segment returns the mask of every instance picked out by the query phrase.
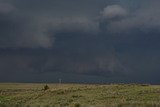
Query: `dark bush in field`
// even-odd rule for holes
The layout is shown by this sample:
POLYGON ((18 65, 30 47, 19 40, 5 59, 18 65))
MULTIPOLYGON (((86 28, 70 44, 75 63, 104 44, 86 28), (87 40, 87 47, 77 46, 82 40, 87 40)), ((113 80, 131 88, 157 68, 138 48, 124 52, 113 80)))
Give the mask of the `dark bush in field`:
POLYGON ((47 85, 45 85, 43 89, 45 91, 49 89, 49 86, 47 85))
POLYGON ((80 107, 80 104, 78 103, 76 103, 74 107, 80 107))

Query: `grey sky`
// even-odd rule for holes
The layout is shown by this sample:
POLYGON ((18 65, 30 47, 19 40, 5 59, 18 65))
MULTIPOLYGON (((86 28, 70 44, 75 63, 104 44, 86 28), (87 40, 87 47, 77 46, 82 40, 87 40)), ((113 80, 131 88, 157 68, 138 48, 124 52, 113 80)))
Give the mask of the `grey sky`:
POLYGON ((98 76, 98 80, 95 79, 94 82, 101 80, 106 81, 116 81, 118 82, 123 81, 127 82, 128 81, 142 82, 141 78, 144 78, 143 82, 158 83, 159 65, 160 58, 159 42, 160 38, 159 36, 160 24, 160 13, 159 0, 81 0, 0 0, 0 67, 1 81, 21 81, 15 78, 27 75, 37 75, 37 79, 39 74, 53 73, 67 73, 63 78, 68 78, 69 75, 77 75, 98 76), (13 79, 11 73, 15 73, 16 74, 13 79), (151 78, 155 78, 155 80, 151 80, 151 78), (2 77, 8 77, 7 79, 2 77))

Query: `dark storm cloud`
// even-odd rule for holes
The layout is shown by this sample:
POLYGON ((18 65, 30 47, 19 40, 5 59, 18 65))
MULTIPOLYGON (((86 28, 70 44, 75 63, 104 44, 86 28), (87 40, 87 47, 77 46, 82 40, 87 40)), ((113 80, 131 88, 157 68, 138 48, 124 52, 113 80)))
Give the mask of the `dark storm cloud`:
MULTIPOLYGON (((126 79, 126 82, 130 80, 125 78, 128 78, 139 81, 142 76, 146 81, 149 81, 149 77, 156 77, 160 68, 157 63, 159 63, 159 54, 158 56, 159 51, 158 47, 160 46, 159 39, 159 29, 160 23, 159 6, 160 2, 157 0, 153 1, 149 0, 140 0, 142 1, 134 0, 129 1, 127 0, 13 0, 0 0, 0 68, 1 74, 8 76, 8 79, 1 79, 1 81, 8 81, 13 75, 6 75, 15 72, 17 76, 9 80, 15 80, 24 74, 31 76, 30 74, 37 75, 35 78, 40 74, 51 72, 51 73, 60 72, 68 74, 77 74, 96 75, 106 77, 111 80, 115 79, 120 80, 120 78, 126 79)), ((33 77, 32 80, 37 81, 33 77)))
MULTIPOLYGON (((98 23, 94 21, 95 19, 96 18, 91 18, 85 15, 89 13, 81 14, 83 13, 78 6, 78 9, 76 10, 73 9, 77 7, 69 7, 72 8, 67 10, 70 10, 65 12, 65 11, 68 6, 73 6, 69 3, 68 3, 64 6, 63 6, 66 2, 49 1, 47 2, 41 1, 43 2, 35 1, 9 1, 7 2, 1 2, 1 11, 6 12, 6 14, 2 13, 0 17, 5 17, 0 20, 0 22, 5 24, 6 30, 4 29, 2 34, 0 35, 5 35, 1 37, 8 39, 12 39, 11 43, 6 43, 9 41, 4 41, 4 43, 1 43, 1 47, 30 47, 28 48, 42 47, 47 48, 52 46, 54 42, 54 34, 57 32, 63 32, 67 31, 72 32, 94 32, 98 31, 98 23), (52 32, 52 34, 47 35, 49 34, 48 33, 52 32), (58 3, 60 6, 56 6, 58 3), (48 4, 51 3, 52 5, 48 4), (63 7, 61 7, 62 4, 63 7), (13 9, 16 8, 16 10, 13 9)), ((3 29, 4 25, 1 24, 3 29)), ((76 3, 77 2, 73 2, 73 4, 76 3)))
POLYGON ((1 37, 1 42, 0 47, 5 48, 10 47, 14 48, 25 47, 40 47, 38 46, 45 47, 49 47, 51 44, 49 39, 47 35, 45 35, 45 29, 44 29, 35 22, 33 18, 32 20, 31 17, 29 17, 21 12, 19 9, 12 4, 8 3, 4 3, 0 2, 1 6, 2 4, 1 11, 4 11, 0 13, 0 25, 1 31, 0 33, 1 37))
MULTIPOLYGON (((96 1, 91 5, 89 6, 90 0, 84 1, 56 1, 52 1, 48 0, 48 2, 44 1, 39 2, 35 1, 29 1, 21 0, 23 1, 16 0, 18 1, 12 1, 8 0, 1 2, 1 11, 7 12, 6 14, 2 13, 0 17, 4 17, 1 20, 2 29, 6 29, 8 30, 3 30, 2 37, 4 41, 1 43, 1 47, 30 47, 28 48, 42 47, 46 48, 51 47, 54 45, 55 38, 55 34, 61 32, 70 32, 91 33, 97 34, 101 29, 101 22, 99 22, 99 19, 102 20, 102 24, 103 24, 107 32, 128 32, 130 28, 131 30, 142 25, 141 30, 144 25, 149 23, 146 23, 152 19, 155 23, 158 18, 158 16, 154 16, 154 18, 150 17, 150 13, 155 14, 153 13, 154 9, 148 12, 149 9, 141 8, 143 9, 138 9, 133 12, 129 13, 129 8, 121 6, 122 4, 124 5, 125 3, 118 1, 111 2, 111 1, 106 2, 102 0, 98 2, 96 1), (148 16, 145 16, 145 14, 142 10, 146 11, 148 14, 148 16), (11 42, 7 43, 8 38, 13 40, 11 42), (147 19, 142 21, 143 17, 148 17, 147 19), (103 6, 104 2, 107 6, 105 7, 103 6), (114 3, 118 4, 110 5, 114 3), (3 22, 5 25, 4 27, 3 22)), ((143 4, 142 7, 146 7, 143 4)), ((155 24, 151 22, 150 24, 155 24)))

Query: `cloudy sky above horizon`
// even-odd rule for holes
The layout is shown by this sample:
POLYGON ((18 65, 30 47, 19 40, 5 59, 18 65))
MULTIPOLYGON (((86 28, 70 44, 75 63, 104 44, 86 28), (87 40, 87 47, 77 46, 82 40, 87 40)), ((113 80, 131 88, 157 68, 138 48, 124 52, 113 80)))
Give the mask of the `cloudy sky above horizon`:
MULTIPOLYGON (((11 81, 21 82, 20 76, 24 82, 32 78, 30 81, 36 82, 35 78, 39 78, 39 75, 44 76, 44 80, 48 78, 46 74, 50 73, 55 77, 59 78, 56 73, 60 73, 65 74, 64 78, 70 78, 70 81, 74 81, 73 75, 80 75, 79 79, 83 79, 84 76, 99 76, 89 81, 97 82, 101 79, 106 81, 115 79, 118 82, 122 80, 126 82, 137 82, 156 83, 160 83, 159 75, 160 73, 160 18, 160 0, 0 0, 0 81, 3 82, 13 82, 11 81)), ((52 79, 48 80, 48 81, 52 81, 52 79)))

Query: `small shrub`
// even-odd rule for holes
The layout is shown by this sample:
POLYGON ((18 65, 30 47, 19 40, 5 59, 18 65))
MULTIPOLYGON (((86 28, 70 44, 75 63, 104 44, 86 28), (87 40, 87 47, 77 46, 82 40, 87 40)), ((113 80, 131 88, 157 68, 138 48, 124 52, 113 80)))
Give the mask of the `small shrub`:
POLYGON ((80 105, 81 104, 77 103, 73 106, 76 107, 80 107, 80 105))
POLYGON ((44 107, 49 107, 49 105, 45 105, 44 107))
POLYGON ((0 107, 8 107, 4 104, 0 104, 0 107))
POLYGON ((64 94, 66 93, 62 90, 60 90, 56 93, 60 95, 64 94))
POLYGON ((81 96, 77 95, 72 95, 72 98, 79 98, 81 96))
POLYGON ((150 86, 150 84, 141 84, 141 86, 150 86))
POLYGON ((26 105, 26 107, 30 107, 30 105, 26 105))
POLYGON ((45 85, 43 89, 45 91, 49 89, 49 86, 47 85, 45 85))

